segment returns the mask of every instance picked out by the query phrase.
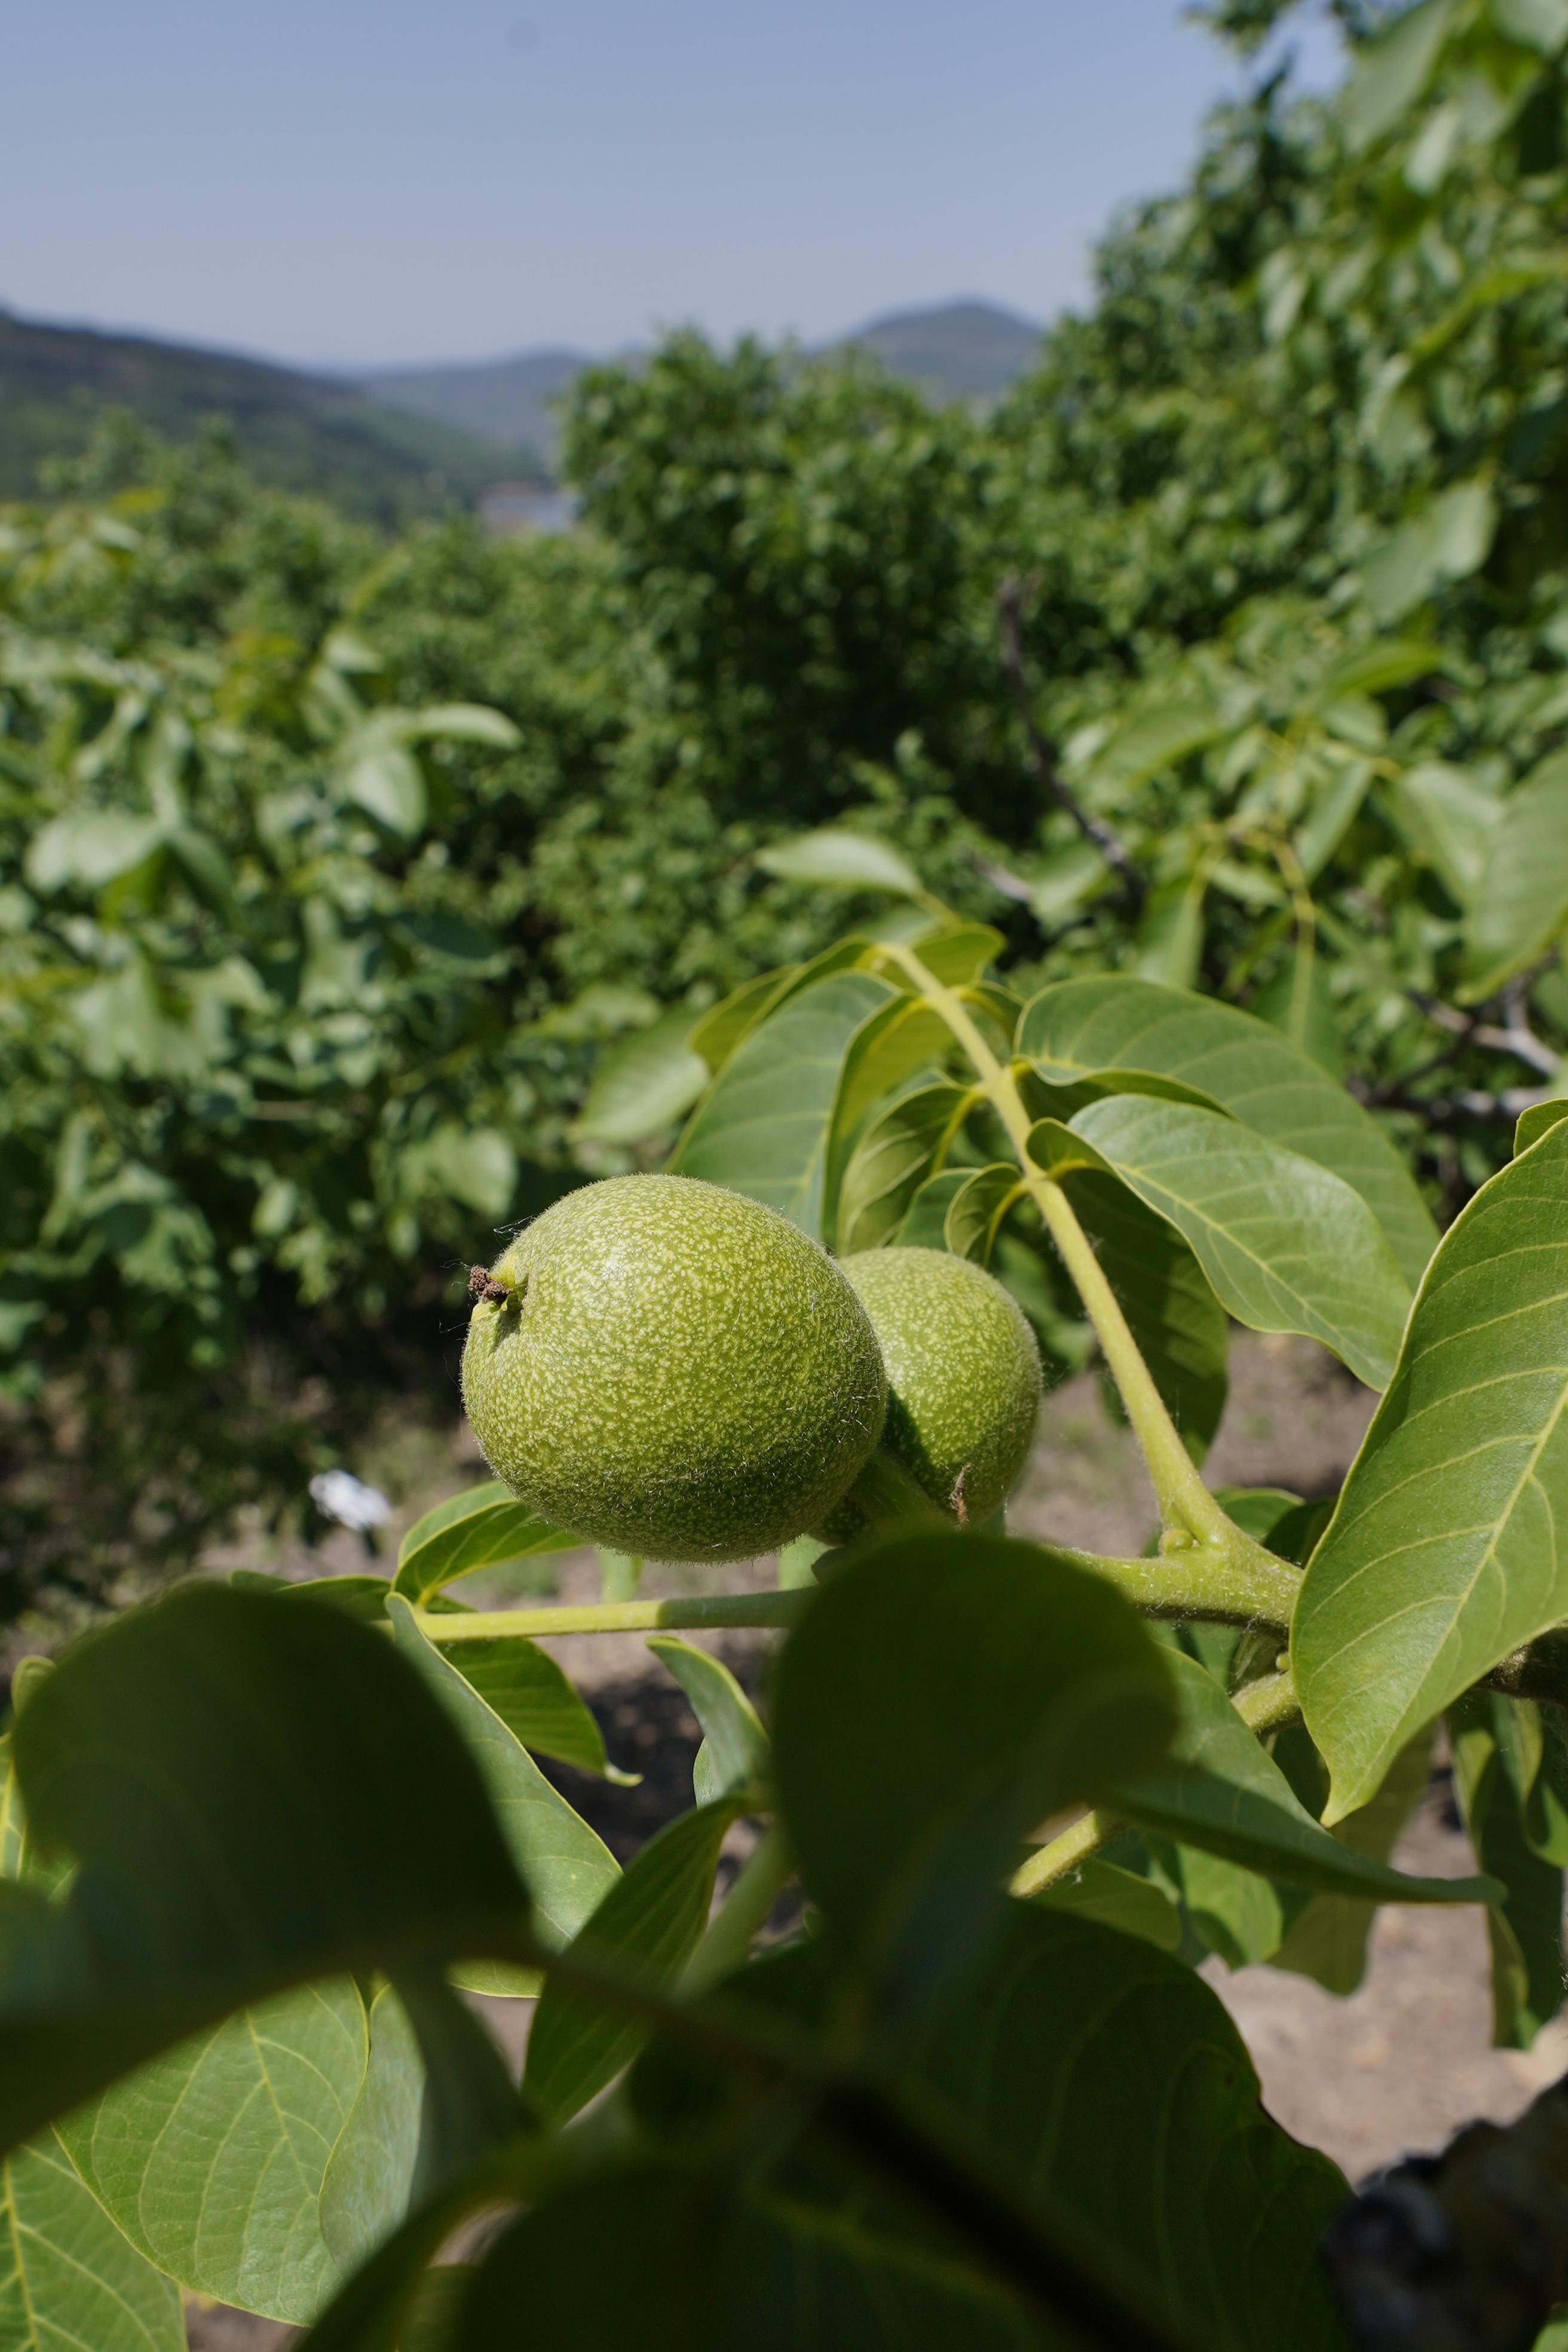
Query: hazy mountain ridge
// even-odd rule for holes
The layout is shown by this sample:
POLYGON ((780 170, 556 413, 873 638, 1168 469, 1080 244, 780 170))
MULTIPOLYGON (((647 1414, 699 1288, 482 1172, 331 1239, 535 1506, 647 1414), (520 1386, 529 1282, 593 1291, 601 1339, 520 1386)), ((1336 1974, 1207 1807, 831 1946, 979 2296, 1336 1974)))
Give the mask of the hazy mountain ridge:
MULTIPOLYGON (((189 441, 212 416, 227 418, 247 466, 266 484, 325 496, 349 514, 392 527, 458 502, 473 506, 503 477, 538 478, 546 466, 557 429, 554 404, 595 355, 564 348, 538 349, 489 362, 321 375, 256 359, 127 334, 18 319, 0 309, 0 499, 36 497, 43 461, 80 454, 105 408, 125 408, 171 442, 189 441)), ((818 351, 866 351, 939 399, 994 397, 1032 364, 1041 331, 1016 315, 981 301, 889 314, 818 351)))
MULTIPOLYGON (((553 404, 583 369, 595 363, 594 354, 564 348, 544 348, 487 362, 360 373, 351 379, 365 395, 392 408, 464 429, 517 455, 535 458, 553 446, 556 426, 553 404)), ((816 347, 819 355, 858 349, 873 354, 893 373, 917 383, 939 399, 994 398, 1027 370, 1037 354, 1042 329, 997 306, 978 300, 963 300, 938 307, 888 314, 845 336, 816 347)), ((635 361, 637 352, 618 355, 635 361)))
POLYGON ((322 494, 350 514, 390 526, 478 497, 499 472, 495 447, 441 422, 385 406, 342 379, 319 377, 259 361, 134 336, 24 320, 0 310, 0 499, 37 497, 42 461, 80 454, 105 408, 124 408, 171 442, 189 441, 215 415, 228 419, 247 463, 258 478, 278 488, 322 494))

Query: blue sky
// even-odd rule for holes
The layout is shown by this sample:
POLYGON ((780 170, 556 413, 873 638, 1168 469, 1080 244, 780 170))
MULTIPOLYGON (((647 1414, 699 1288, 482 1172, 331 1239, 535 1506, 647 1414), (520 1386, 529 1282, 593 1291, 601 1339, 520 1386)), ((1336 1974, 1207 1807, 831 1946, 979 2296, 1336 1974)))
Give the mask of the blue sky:
MULTIPOLYGON (((305 361, 354 363, 479 356, 552 342, 607 350, 689 320, 724 339, 743 329, 824 337, 885 310, 975 293, 1041 319, 1084 296, 1088 247, 1119 203, 1173 185, 1193 153, 1204 111, 1240 78, 1234 61, 1171 0, 51 0, 6 12, 6 135, 0 153, 0 302, 30 316, 90 320, 305 361)), ((1331 37, 1309 18, 1296 37, 1309 79, 1333 78, 1331 37)))

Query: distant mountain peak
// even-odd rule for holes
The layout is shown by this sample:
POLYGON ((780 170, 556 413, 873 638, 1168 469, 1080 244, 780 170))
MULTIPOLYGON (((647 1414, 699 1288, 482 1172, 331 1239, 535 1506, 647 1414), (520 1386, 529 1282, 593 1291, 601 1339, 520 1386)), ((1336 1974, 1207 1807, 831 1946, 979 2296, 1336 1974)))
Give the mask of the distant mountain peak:
MULTIPOLYGON (((567 348, 540 347, 500 359, 358 373, 352 381, 372 400, 453 426, 515 453, 549 452, 556 431, 554 404, 594 357, 567 348)), ((893 311, 815 348, 823 353, 858 348, 871 352, 894 374, 917 383, 939 399, 993 399, 1033 365, 1043 329, 1016 313, 981 298, 968 296, 937 307, 893 311)))

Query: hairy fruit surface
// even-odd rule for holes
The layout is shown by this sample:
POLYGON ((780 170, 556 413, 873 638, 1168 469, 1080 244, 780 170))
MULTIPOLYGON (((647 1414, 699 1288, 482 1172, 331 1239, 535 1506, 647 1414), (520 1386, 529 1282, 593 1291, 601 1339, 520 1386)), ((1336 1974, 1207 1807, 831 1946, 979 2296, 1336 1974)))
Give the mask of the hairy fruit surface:
POLYGON ((473 1309, 463 1360, 464 1403, 488 1462, 522 1499, 556 1525, 623 1551, 674 1561, 752 1558, 797 1536, 832 1507, 868 1458, 882 1428, 887 1386, 875 1334, 855 1291, 826 1252, 782 1216, 745 1196, 696 1179, 653 1174, 610 1178, 568 1193, 516 1238, 498 1261, 473 1309))
POLYGON ((889 1381, 889 1406, 881 1444, 908 1468, 929 1496, 972 1526, 981 1524, 1001 1506, 1024 1467, 1032 1444, 1042 1396, 1040 1362, 1034 1333, 1016 1301, 998 1281, 971 1262, 935 1249, 894 1246, 852 1255, 841 1265, 866 1307, 882 1352, 889 1381))

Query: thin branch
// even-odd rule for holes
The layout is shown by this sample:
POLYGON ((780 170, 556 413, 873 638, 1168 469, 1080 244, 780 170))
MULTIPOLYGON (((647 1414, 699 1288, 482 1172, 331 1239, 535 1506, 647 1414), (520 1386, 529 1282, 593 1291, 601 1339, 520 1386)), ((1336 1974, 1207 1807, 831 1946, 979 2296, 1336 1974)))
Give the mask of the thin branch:
POLYGON ((1052 748, 1037 724, 1028 685, 1023 638, 1024 585, 1015 574, 1001 583, 997 594, 1005 667, 1026 736, 1031 764, 1043 788, 1106 860, 1119 877, 1121 896, 1131 913, 1140 910, 1146 894, 1146 883, 1113 829, 1086 808, 1060 772, 1052 748))
POLYGON ((1300 1719, 1301 1707, 1293 1671, 1287 1664, 1275 1673, 1247 1684, 1233 1695, 1233 1705, 1251 1730, 1260 1737, 1300 1719))

